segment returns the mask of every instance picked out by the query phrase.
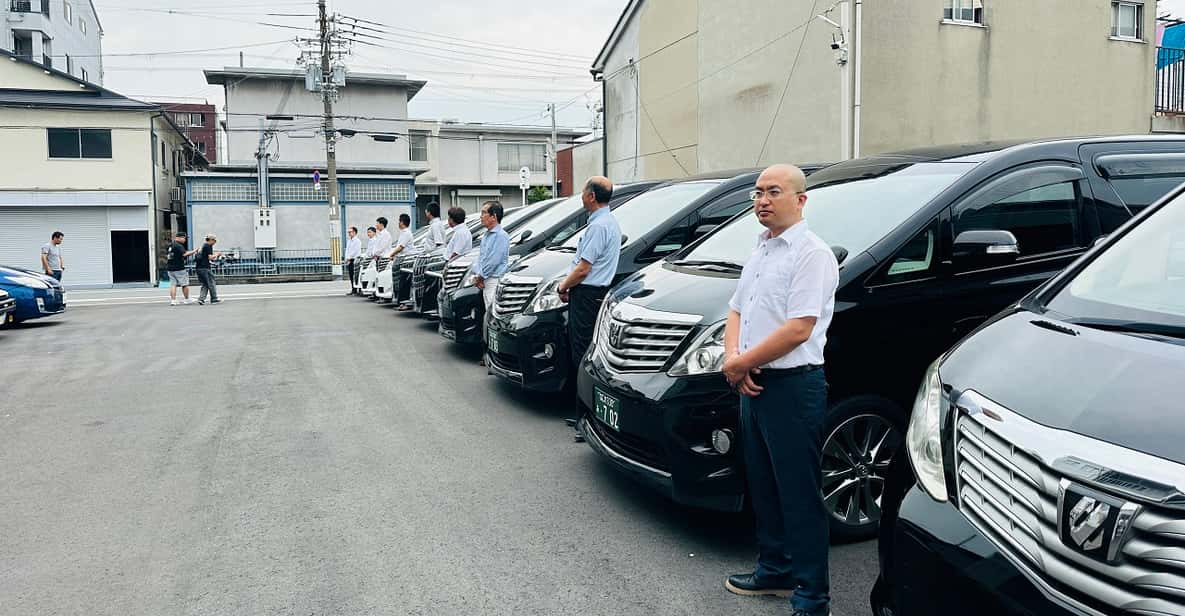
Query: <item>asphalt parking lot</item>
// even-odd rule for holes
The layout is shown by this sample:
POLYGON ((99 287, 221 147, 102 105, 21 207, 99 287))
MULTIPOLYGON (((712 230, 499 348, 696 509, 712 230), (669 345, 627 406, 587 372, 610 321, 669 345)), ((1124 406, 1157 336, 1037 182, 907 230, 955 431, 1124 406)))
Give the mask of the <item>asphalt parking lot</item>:
MULTIPOLYGON (((223 287, 223 305, 168 307, 161 291, 71 293, 72 307, 58 319, 0 331, 0 612, 12 614, 788 614, 784 601, 736 597, 723 590, 723 577, 751 567, 754 547, 748 518, 682 509, 619 476, 570 436, 563 398, 523 394, 485 375, 474 353, 440 339, 433 324, 336 293, 341 285, 311 284, 274 288, 223 287)), ((874 543, 833 547, 832 586, 836 616, 865 615, 876 566, 874 543)))

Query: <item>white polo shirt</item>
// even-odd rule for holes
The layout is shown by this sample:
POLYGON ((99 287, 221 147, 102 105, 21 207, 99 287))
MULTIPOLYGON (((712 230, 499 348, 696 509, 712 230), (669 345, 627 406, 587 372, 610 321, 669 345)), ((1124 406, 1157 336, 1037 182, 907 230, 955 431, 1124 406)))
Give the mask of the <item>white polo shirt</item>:
POLYGON ((771 238, 768 230, 759 235, 757 245, 744 267, 740 282, 728 305, 740 314, 739 351, 743 353, 756 346, 789 320, 806 317, 816 317, 816 322, 810 338, 788 354, 767 364, 763 368, 781 369, 823 364, 827 330, 834 314, 834 298, 838 283, 838 263, 831 248, 817 236, 809 231, 806 221, 802 221, 783 232, 780 236, 771 238))
POLYGON ((429 224, 429 228, 428 235, 433 246, 441 246, 445 244, 445 232, 444 221, 438 217, 433 219, 429 224))

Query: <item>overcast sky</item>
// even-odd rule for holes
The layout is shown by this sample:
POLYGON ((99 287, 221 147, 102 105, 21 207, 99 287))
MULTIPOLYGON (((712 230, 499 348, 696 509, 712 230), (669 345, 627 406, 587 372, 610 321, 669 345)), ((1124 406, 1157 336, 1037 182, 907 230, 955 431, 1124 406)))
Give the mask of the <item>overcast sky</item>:
MULTIPOLYGON (((416 118, 457 118, 461 120, 541 125, 549 123, 544 110, 549 101, 568 106, 558 114, 560 126, 589 126, 592 115, 587 106, 599 98, 600 87, 592 81, 587 70, 628 0, 554 0, 538 2, 506 0, 330 0, 330 11, 384 25, 362 23, 358 38, 373 45, 356 44, 348 65, 354 71, 403 73, 430 83, 412 102, 409 115, 416 118)), ((207 85, 201 69, 237 66, 241 49, 247 66, 296 68, 298 49, 291 39, 315 33, 261 24, 314 28, 316 0, 209 0, 205 2, 174 0, 94 0, 104 31, 105 87, 143 99, 205 99, 222 107, 222 88, 207 85), (213 48, 231 48, 190 54, 142 55, 213 48)))

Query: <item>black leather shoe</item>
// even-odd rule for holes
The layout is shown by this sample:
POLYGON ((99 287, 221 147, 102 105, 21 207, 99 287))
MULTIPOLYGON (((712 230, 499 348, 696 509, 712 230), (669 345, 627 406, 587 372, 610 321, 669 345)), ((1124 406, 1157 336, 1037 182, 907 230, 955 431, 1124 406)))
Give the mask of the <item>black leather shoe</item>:
POLYGON ((578 419, 572 418, 565 418, 565 423, 570 427, 575 427, 577 424, 578 419))
POLYGON ((729 591, 735 594, 745 596, 766 596, 789 597, 794 593, 792 589, 779 586, 772 586, 756 583, 754 573, 730 575, 725 582, 725 588, 729 591))

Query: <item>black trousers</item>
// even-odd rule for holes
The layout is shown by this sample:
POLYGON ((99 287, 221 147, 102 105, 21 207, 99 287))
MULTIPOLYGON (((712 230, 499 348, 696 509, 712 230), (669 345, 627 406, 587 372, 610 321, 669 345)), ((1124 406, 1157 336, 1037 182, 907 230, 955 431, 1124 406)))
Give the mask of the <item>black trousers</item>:
POLYGON ((756 398, 742 397, 740 418, 741 440, 751 503, 755 513, 759 554, 755 575, 763 584, 794 589, 792 607, 812 615, 826 615, 829 604, 829 523, 821 492, 821 452, 827 405, 827 386, 823 368, 817 367, 787 374, 770 371, 755 376, 754 381, 765 389, 756 398))
POLYGON ((350 259, 346 261, 346 266, 348 278, 349 282, 350 282, 351 292, 355 292, 354 289, 354 285, 356 281, 355 272, 355 259, 350 259))
POLYGON ((579 285, 571 289, 568 320, 569 342, 572 364, 573 376, 590 345, 598 313, 609 288, 605 286, 600 287, 585 285, 579 285))

